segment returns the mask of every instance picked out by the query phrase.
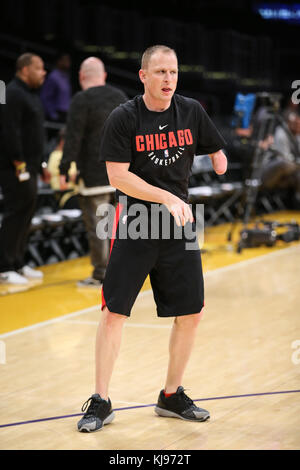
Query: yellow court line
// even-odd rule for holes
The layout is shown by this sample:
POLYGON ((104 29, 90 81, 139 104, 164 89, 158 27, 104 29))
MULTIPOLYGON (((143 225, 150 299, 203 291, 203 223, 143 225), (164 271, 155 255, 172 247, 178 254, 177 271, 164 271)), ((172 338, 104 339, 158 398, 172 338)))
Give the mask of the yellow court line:
MULTIPOLYGON (((30 289, 7 295, 1 295, 4 291, 4 286, 0 286, 0 334, 27 327, 32 325, 95 306, 101 304, 101 289, 79 289, 76 285, 77 281, 91 275, 92 268, 88 256, 51 265, 46 265, 41 268, 44 274, 44 281, 39 284, 32 284, 30 289)), ((293 244, 278 243, 273 248, 263 247, 245 249, 240 255, 235 251, 233 246, 228 243, 226 237, 230 227, 230 223, 209 228, 205 234, 202 258, 204 273, 216 269, 269 253, 275 250, 281 250, 293 244)), ((264 218, 282 221, 289 221, 294 218, 300 222, 300 213, 296 212, 273 214, 264 218)), ((151 289, 149 278, 147 278, 141 291, 151 289)), ((235 242, 239 234, 240 225, 235 232, 235 242)))

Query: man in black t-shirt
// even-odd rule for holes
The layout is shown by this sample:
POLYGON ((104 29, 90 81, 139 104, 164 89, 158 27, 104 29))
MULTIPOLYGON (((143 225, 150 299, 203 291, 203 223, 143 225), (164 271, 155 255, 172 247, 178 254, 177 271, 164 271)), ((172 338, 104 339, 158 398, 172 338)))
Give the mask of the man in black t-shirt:
POLYGON ((44 274, 40 271, 33 269, 25 264, 26 246, 32 218, 36 209, 38 179, 44 154, 45 135, 43 126, 44 116, 42 105, 39 96, 39 89, 44 81, 46 73, 43 60, 35 54, 27 52, 18 57, 16 64, 16 74, 7 87, 6 104, 1 107, 0 140, 1 144, 0 161, 0 185, 3 197, 3 216, 0 231, 0 283, 17 285, 22 284, 26 286, 31 279, 42 279, 44 274))
POLYGON ((216 174, 223 174, 227 167, 227 160, 221 149, 225 146, 225 142, 199 103, 195 100, 174 94, 177 85, 178 67, 175 51, 165 46, 153 46, 144 52, 139 76, 144 86, 144 94, 121 105, 112 112, 103 127, 100 154, 101 161, 105 161, 110 182, 117 189, 118 205, 112 238, 110 256, 102 291, 102 316, 98 330, 96 346, 96 392, 85 404, 83 410, 88 409, 78 424, 79 431, 86 432, 96 431, 113 420, 114 414, 108 394, 109 383, 120 345, 123 325, 146 278, 149 274, 159 317, 175 317, 170 340, 170 357, 165 387, 160 393, 155 411, 158 415, 196 421, 205 421, 210 417, 209 412, 197 407, 185 393, 181 383, 186 366, 191 353, 204 302, 203 278, 199 246, 193 250, 186 250, 187 237, 184 228, 194 224, 192 211, 188 203, 188 179, 195 154, 209 154, 216 174), (163 223, 158 226, 158 236, 152 236, 153 222, 152 215, 159 206, 163 223), (143 228, 148 227, 141 237, 132 236, 131 228, 138 220, 143 228), (164 224, 167 213, 169 217, 168 233, 166 238, 164 224), (142 218, 136 217, 135 208, 142 214, 142 218), (124 225, 127 229, 124 237, 124 225))

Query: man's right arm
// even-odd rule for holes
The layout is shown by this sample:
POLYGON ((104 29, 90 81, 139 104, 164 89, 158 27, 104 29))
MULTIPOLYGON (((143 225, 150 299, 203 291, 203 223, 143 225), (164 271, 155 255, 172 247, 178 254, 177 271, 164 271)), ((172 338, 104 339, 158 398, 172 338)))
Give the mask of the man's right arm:
POLYGON ((149 202, 164 204, 172 215, 173 215, 178 226, 184 225, 188 221, 193 222, 193 215, 189 205, 179 198, 171 193, 158 187, 151 185, 141 178, 129 170, 132 152, 132 135, 135 135, 135 122, 130 113, 127 114, 121 105, 113 111, 106 121, 102 132, 100 152, 100 160, 105 161, 110 184, 123 193, 131 197, 149 202))
POLYGON ((169 192, 148 183, 138 176, 131 172, 129 170, 130 163, 111 162, 107 160, 106 164, 109 181, 112 186, 131 197, 155 203, 164 204, 172 215, 173 215, 178 226, 184 226, 186 222, 194 220, 192 212, 188 204, 176 196, 169 192))

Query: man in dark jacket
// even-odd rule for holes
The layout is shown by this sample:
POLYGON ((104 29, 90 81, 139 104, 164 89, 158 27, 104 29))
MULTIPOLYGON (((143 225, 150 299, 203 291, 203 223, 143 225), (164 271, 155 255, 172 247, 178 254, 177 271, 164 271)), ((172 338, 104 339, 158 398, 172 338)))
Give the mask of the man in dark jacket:
POLYGON ((37 179, 43 155, 44 145, 43 111, 38 91, 43 83, 46 74, 43 61, 40 57, 32 53, 25 53, 18 58, 16 65, 16 77, 7 85, 6 104, 1 106, 1 134, 0 139, 1 143, 0 162, 0 184, 2 191, 4 212, 0 232, 0 282, 12 284, 28 284, 28 278, 42 278, 42 273, 25 266, 24 258, 29 228, 35 208, 37 193, 37 179))
POLYGON ((79 173, 79 201, 88 235, 92 264, 94 268, 92 276, 79 282, 78 287, 96 287, 100 286, 105 275, 109 252, 109 239, 102 240, 97 237, 96 227, 100 219, 96 214, 99 205, 111 202, 113 189, 109 186, 105 163, 99 161, 99 153, 101 134, 101 130, 106 119, 113 109, 123 102, 127 101, 126 95, 118 89, 106 84, 107 75, 102 61, 94 57, 89 57, 80 66, 79 79, 82 90, 76 94, 72 100, 68 116, 64 150, 60 166, 61 180, 61 189, 64 189, 65 179, 72 161, 76 162, 79 173))

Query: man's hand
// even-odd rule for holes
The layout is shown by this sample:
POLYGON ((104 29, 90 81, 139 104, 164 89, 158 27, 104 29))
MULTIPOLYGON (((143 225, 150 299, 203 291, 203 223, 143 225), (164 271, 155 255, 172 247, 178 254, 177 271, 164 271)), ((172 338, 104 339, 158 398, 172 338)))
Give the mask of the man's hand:
POLYGON ((212 163, 214 170, 217 173, 215 174, 221 175, 225 173, 227 169, 227 158, 221 149, 217 152, 209 155, 212 161, 212 163))
POLYGON ((51 174, 47 167, 47 165, 42 164, 42 171, 41 178, 44 183, 49 184, 51 180, 51 174))
POLYGON ((15 167, 16 173, 16 175, 18 178, 21 173, 26 171, 26 163, 23 161, 18 161, 14 160, 13 163, 15 167))
POLYGON ((66 175, 60 175, 59 179, 60 183, 60 190, 62 190, 63 191, 68 189, 68 185, 66 181, 66 175))
POLYGON ((49 184, 51 180, 51 174, 48 169, 44 169, 43 168, 41 177, 44 183, 49 184))
POLYGON ((112 186, 121 191, 125 194, 138 199, 165 205, 171 214, 173 215, 178 226, 184 226, 188 221, 193 223, 194 219, 190 206, 179 198, 168 191, 151 185, 138 176, 129 171, 130 163, 110 162, 106 162, 107 172, 111 186, 112 186))
POLYGON ((70 183, 74 184, 75 185, 77 180, 78 172, 74 173, 69 174, 69 177, 68 178, 70 183))
POLYGON ((269 135, 265 140, 259 141, 259 147, 263 149, 264 150, 266 150, 273 145, 274 141, 274 140, 273 136, 269 135))
POLYGON ((189 205, 182 200, 176 196, 172 194, 169 194, 168 199, 164 204, 173 216, 178 227, 183 226, 188 222, 191 222, 191 224, 194 220, 193 214, 189 205))

